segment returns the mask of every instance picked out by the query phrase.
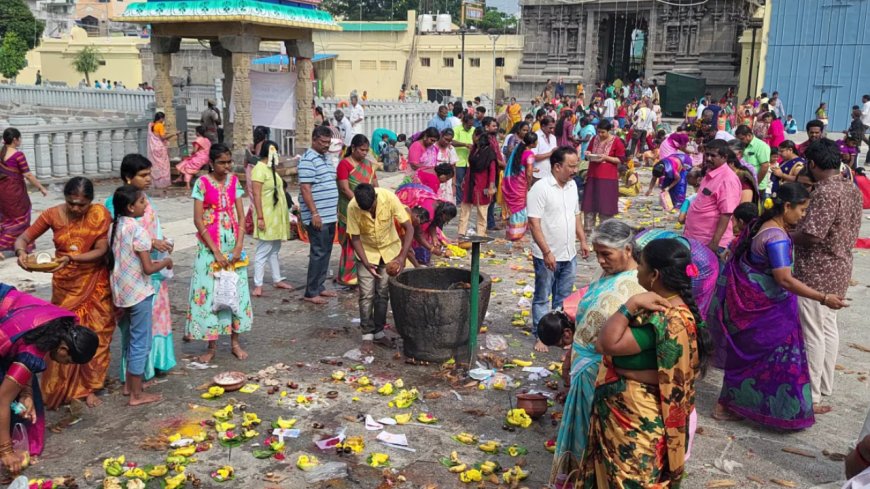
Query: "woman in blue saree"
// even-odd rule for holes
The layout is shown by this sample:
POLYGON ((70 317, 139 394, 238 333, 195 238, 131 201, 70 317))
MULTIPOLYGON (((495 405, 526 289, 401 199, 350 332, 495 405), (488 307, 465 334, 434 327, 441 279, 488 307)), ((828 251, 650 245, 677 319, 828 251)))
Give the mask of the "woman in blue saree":
POLYGON ((711 330, 718 329, 724 340, 726 355, 722 390, 712 417, 721 420, 737 420, 745 418, 773 428, 794 430, 807 428, 815 422, 809 373, 797 304, 797 296, 818 300, 834 310, 846 306, 842 298, 814 290, 792 276, 792 243, 787 230, 798 223, 806 211, 810 196, 807 190, 799 184, 789 183, 780 185, 772 207, 743 231, 720 277, 716 297, 708 314, 711 330))
POLYGON ((637 264, 634 259, 634 233, 631 226, 611 218, 603 223, 593 232, 591 240, 599 264, 603 272, 599 278, 592 282, 578 305, 576 320, 576 330, 570 356, 570 386, 566 399, 556 444, 555 456, 550 478, 551 484, 559 474, 569 474, 580 466, 586 448, 588 431, 596 380, 602 356, 594 350, 598 333, 609 317, 630 297, 644 291, 637 281, 637 264))
POLYGON ((652 175, 649 188, 646 195, 651 195, 655 183, 658 182, 663 192, 668 191, 673 207, 678 209, 682 204, 686 197, 688 172, 692 167, 692 160, 689 155, 681 153, 676 153, 661 160, 653 166, 652 175))

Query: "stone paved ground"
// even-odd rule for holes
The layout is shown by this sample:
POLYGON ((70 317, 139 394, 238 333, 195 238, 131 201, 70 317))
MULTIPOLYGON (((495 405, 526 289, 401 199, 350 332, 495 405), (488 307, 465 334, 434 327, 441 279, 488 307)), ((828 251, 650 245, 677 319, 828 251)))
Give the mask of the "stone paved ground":
MULTIPOLYGON (((373 393, 356 393, 351 386, 330 381, 330 372, 355 364, 346 360, 341 368, 321 363, 321 358, 338 357, 358 344, 358 332, 353 321, 358 316, 355 292, 345 289, 326 307, 318 308, 299 301, 300 292, 285 293, 267 289, 269 297, 254 300, 254 330, 243 339, 251 358, 241 363, 230 355, 228 340, 221 341, 215 369, 204 371, 184 368, 191 357, 204 351, 203 343, 181 343, 191 264, 195 248, 191 200, 176 188, 167 199, 155 199, 167 235, 176 239, 176 276, 171 285, 176 350, 180 366, 153 389, 167 399, 149 407, 128 408, 119 392, 106 393, 102 407, 84 411, 81 421, 58 434, 49 433, 45 453, 28 475, 58 476, 69 473, 93 488, 102 477, 101 460, 123 454, 140 464, 160 463, 166 452, 143 449, 145 439, 191 429, 230 399, 243 401, 267 423, 280 416, 298 418, 301 437, 287 440, 287 462, 256 460, 249 445, 230 450, 216 445, 187 470, 202 478, 204 487, 218 487, 206 474, 227 462, 237 469, 237 480, 224 486, 249 488, 284 487, 374 488, 383 482, 381 471, 365 466, 364 456, 374 451, 390 454, 392 466, 409 481, 400 487, 463 487, 458 478, 439 465, 437 460, 456 450, 464 462, 478 462, 487 458, 478 449, 458 444, 449 437, 461 431, 528 447, 524 465, 531 473, 524 485, 535 489, 546 484, 552 456, 544 450, 544 441, 555 437, 556 429, 547 417, 513 433, 502 430, 503 418, 510 405, 508 392, 451 385, 437 366, 409 366, 392 351, 380 350, 364 373, 378 384, 398 378, 433 399, 418 400, 409 413, 430 412, 441 420, 436 426, 410 425, 389 428, 390 432, 406 434, 414 453, 384 447, 355 418, 367 412, 377 418, 397 413, 387 406, 388 399, 373 393), (328 406, 308 411, 279 406, 279 394, 268 395, 264 386, 252 394, 227 394, 222 401, 203 401, 197 389, 218 372, 231 369, 252 373, 279 362, 290 366, 275 376, 282 385, 292 380, 302 389, 313 385, 321 396, 328 390, 338 390, 339 398, 328 402, 328 406), (311 439, 345 426, 349 435, 364 435, 366 446, 363 456, 320 455, 323 461, 347 462, 350 474, 347 478, 325 483, 310 483, 293 465, 299 452, 316 453, 311 439), (270 471, 284 478, 280 483, 265 482, 261 476, 270 471), (314 429, 313 423, 322 423, 326 428, 314 429)), ((818 418, 815 426, 799 433, 780 433, 741 423, 719 423, 709 417, 720 387, 721 373, 713 369, 698 387, 701 434, 697 437, 685 488, 702 488, 714 480, 730 479, 736 487, 778 487, 771 479, 791 480, 795 487, 839 487, 843 463, 829 460, 822 452, 845 453, 853 443, 868 408, 870 353, 850 345, 870 345, 862 317, 870 313, 870 258, 861 250, 855 252, 854 286, 849 289, 852 307, 840 313, 841 349, 835 394, 827 400, 835 410, 818 418), (728 474, 716 469, 732 462, 743 464, 728 474), (785 452, 786 447, 802 450, 808 457, 785 452)), ((504 280, 494 285, 487 323, 490 333, 507 334, 510 344, 506 357, 530 359, 532 340, 510 324, 519 298, 511 293, 518 280, 530 280, 530 261, 509 254, 509 245, 499 240, 486 248, 495 252, 495 259, 483 259, 482 270, 504 280)), ((285 243, 280 255, 285 276, 297 288, 304 283, 308 247, 297 241, 285 243)), ((1 280, 34 288, 41 297, 50 296, 49 275, 24 273, 10 260, 0 263, 1 280)), ((627 218, 637 223, 653 220, 646 208, 653 198, 635 198, 627 218)), ((588 283, 600 270, 593 260, 579 265, 577 285, 588 283)), ((38 211, 60 202, 59 191, 46 198, 34 196, 38 211)), ((107 197, 117 182, 102 182, 98 187, 98 200, 107 197)), ((532 360, 540 367, 560 358, 556 351, 532 360)), ((524 388, 546 388, 515 373, 524 388)), ((505 467, 514 462, 508 454, 495 457, 505 467)), ((382 175, 383 185, 396 185, 397 177, 382 175)), ((49 237, 40 239, 38 249, 51 249, 49 237)), ((52 424, 68 414, 64 411, 49 415, 52 424)), ((109 378, 117 379, 117 361, 113 361, 109 378)), ((862 235, 870 237, 870 229, 865 225, 862 235)), ((118 338, 112 346, 117 360, 118 338)), ((666 218, 655 225, 669 225, 666 218)), ((245 248, 252 251, 250 238, 245 248)))

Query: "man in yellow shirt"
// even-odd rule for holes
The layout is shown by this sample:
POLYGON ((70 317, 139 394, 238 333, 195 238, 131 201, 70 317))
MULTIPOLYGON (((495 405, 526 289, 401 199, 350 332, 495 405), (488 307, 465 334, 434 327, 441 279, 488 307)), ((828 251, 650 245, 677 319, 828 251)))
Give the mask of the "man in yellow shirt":
POLYGON ((381 188, 375 189, 371 184, 359 184, 354 191, 354 199, 349 203, 347 211, 347 232, 356 256, 358 276, 360 319, 362 334, 361 352, 371 353, 375 340, 390 346, 384 333, 389 297, 387 265, 395 261, 396 275, 404 270, 406 260, 414 235, 413 225, 404 206, 393 192, 381 188), (404 236, 401 240, 393 222, 398 222, 404 229, 404 236))

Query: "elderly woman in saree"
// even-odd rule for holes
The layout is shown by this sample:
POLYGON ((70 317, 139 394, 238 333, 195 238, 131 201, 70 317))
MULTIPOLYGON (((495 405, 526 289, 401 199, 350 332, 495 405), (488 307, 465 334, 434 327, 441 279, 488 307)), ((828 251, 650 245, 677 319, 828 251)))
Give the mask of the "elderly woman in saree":
POLYGON ((600 331, 609 317, 632 296, 643 291, 637 279, 637 264, 634 259, 634 234, 632 228, 623 222, 612 219, 604 222, 593 232, 591 239, 593 248, 602 271, 600 277, 591 283, 578 305, 576 319, 576 329, 571 351, 565 362, 570 362, 570 385, 557 438, 554 463, 551 475, 551 483, 559 475, 567 475, 579 468, 587 447, 588 433, 595 383, 602 357, 596 350, 596 342, 600 331))
MULTIPOLYGON (((163 274, 159 272, 150 276, 152 287, 156 291, 152 303, 152 344, 149 356, 146 360, 143 378, 146 382, 159 373, 165 373, 172 369, 176 364, 172 330, 172 325, 168 282, 163 274)), ((156 261, 172 251, 173 245, 165 238, 157 211, 151 199, 146 194, 146 206, 144 215, 136 220, 143 227, 151 240, 151 259, 156 261)), ((147 158, 138 154, 128 154, 122 159, 120 173, 122 181, 127 185, 131 185, 144 192, 151 186, 153 165, 147 158)), ((122 334, 122 344, 127 344, 125 339, 129 333, 129 317, 128 315, 117 325, 122 334)), ((120 379, 126 379, 126 348, 121 348, 121 370, 120 379)), ((104 204, 114 219, 114 207, 113 196, 108 196, 104 204)), ((125 384, 124 394, 128 395, 128 390, 125 384)))
POLYGON ((45 370, 47 357, 57 364, 84 364, 92 359, 99 345, 99 339, 93 331, 78 325, 78 318, 72 312, 22 292, 7 284, 0 283, 0 360, 0 374, 3 380, 0 384, 0 461, 11 474, 17 474, 23 467, 22 454, 13 452, 12 427, 18 423, 23 423, 27 435, 29 456, 36 456, 42 453, 44 445, 45 416, 37 374, 45 370), (23 410, 11 407, 14 401, 19 402, 23 410))
MULTIPOLYGON (((725 265, 711 313, 711 326, 721 331, 725 338, 726 357, 723 385, 713 417, 720 420, 737 420, 744 418, 778 429, 804 429, 814 424, 814 406, 810 390, 810 377, 797 305, 797 296, 817 300, 831 309, 839 309, 847 305, 841 297, 816 291, 792 276, 792 243, 788 233, 802 218, 809 204, 810 194, 801 184, 789 183, 780 186, 770 208, 743 231, 737 243, 732 257, 725 265)), ((831 408, 817 406, 817 413, 827 412, 831 408)))
POLYGON ((693 297, 691 279, 699 272, 691 259, 691 252, 675 239, 658 239, 651 242, 640 252, 636 279, 647 292, 632 296, 607 319, 598 336, 596 348, 604 357, 597 377, 586 450, 580 471, 582 487, 615 488, 643 487, 678 488, 685 472, 685 462, 690 441, 690 416, 695 408, 695 381, 702 375, 707 353, 703 323, 693 297))
POLYGON ((91 361, 80 365, 70 365, 49 360, 42 381, 42 392, 48 409, 55 409, 74 400, 84 399, 89 408, 102 404, 95 392, 103 388, 110 361, 109 349, 116 323, 109 281, 109 271, 103 259, 109 248, 108 233, 112 219, 107 209, 101 205, 93 205, 94 189, 92 182, 85 177, 74 177, 67 182, 63 190, 65 203, 47 209, 14 243, 19 266, 27 270, 26 249, 48 230, 52 231, 56 257, 59 267, 52 272, 52 303, 75 314, 79 323, 94 331, 99 338, 99 345, 91 361))

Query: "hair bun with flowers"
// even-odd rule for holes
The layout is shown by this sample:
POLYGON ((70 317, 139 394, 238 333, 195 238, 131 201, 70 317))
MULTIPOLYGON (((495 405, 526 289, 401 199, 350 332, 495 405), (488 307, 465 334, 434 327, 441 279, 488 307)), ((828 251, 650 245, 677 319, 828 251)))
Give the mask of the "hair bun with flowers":
POLYGON ((688 277, 693 279, 698 277, 700 272, 699 271, 698 267, 693 263, 689 263, 686 268, 686 274, 688 277))

